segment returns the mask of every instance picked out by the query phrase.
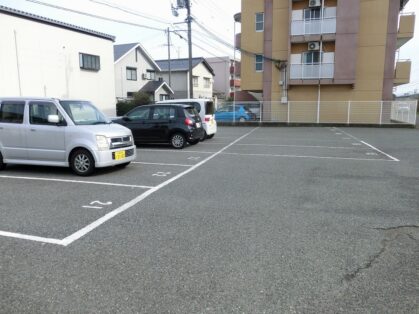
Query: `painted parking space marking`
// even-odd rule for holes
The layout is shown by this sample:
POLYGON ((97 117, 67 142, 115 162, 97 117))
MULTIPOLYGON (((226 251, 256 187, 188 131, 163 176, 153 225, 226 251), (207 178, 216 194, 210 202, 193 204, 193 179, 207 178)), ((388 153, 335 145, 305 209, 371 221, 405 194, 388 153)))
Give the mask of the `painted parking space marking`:
POLYGON ((102 209, 105 207, 103 206, 108 206, 112 205, 112 202, 106 202, 94 201, 92 202, 88 205, 81 206, 84 208, 97 209, 102 209), (100 206, 93 206, 95 205, 102 205, 100 206))
POLYGON ((35 236, 17 233, 4 231, 0 231, 0 236, 19 239, 45 243, 60 245, 63 245, 62 240, 58 239, 42 237, 35 236))
POLYGON ((225 152, 221 154, 224 155, 246 156, 259 157, 273 157, 294 158, 299 158, 316 159, 337 160, 344 160, 365 161, 379 161, 394 162, 394 160, 385 159, 371 158, 366 158, 344 157, 321 156, 297 155, 277 154, 270 154, 248 153, 231 153, 225 152))
POLYGON ((115 183, 106 182, 92 181, 75 180, 63 179, 58 179, 50 178, 34 177, 14 176, 0 175, 0 178, 11 179, 25 180, 42 181, 56 182, 69 183, 85 184, 96 185, 112 186, 119 187, 135 188, 144 189, 150 189, 154 187, 150 186, 138 185, 134 185, 115 183))
MULTIPOLYGON (((113 210, 79 230, 63 239, 56 239, 29 235, 4 231, 0 231, 0 236, 33 241, 38 242, 67 246, 83 237, 101 225, 123 212, 134 206, 149 196, 170 184, 185 176, 196 169, 200 167, 221 154, 226 150, 235 144, 254 132, 259 127, 256 127, 216 152, 214 152, 203 160, 196 164, 190 167, 184 171, 154 187, 149 187, 149 189, 128 202, 113 210)), ((25 178, 29 180, 36 180, 40 179, 46 181, 73 182, 79 183, 77 180, 66 180, 38 178, 20 177, 21 178, 25 178)), ((85 183, 87 181, 80 181, 80 183, 85 183)), ((7 175, 2 177, 8 177, 7 175)))
POLYGON ((383 155, 389 158, 394 161, 399 162, 400 160, 394 157, 389 154, 388 154, 368 143, 350 134, 349 133, 342 130, 339 130, 343 133, 351 138, 356 140, 365 145, 369 147, 383 155))
POLYGON ((188 160, 192 160, 196 161, 202 158, 200 157, 196 157, 192 156, 187 158, 188 160))
POLYGON ((217 152, 203 151, 183 150, 161 149, 138 149, 137 148, 137 152, 139 150, 140 152, 144 151, 145 152, 166 152, 183 153, 191 153, 208 154, 213 154, 217 152))
POLYGON ((264 147, 262 146, 269 147, 283 147, 302 148, 316 148, 335 149, 347 149, 351 150, 353 149, 352 147, 344 146, 325 146, 317 145, 319 146, 313 145, 300 145, 280 144, 250 144, 244 143, 246 144, 236 144, 236 146, 259 146, 264 147))
POLYGON ((155 173, 151 176, 164 177, 165 177, 171 174, 171 172, 158 172, 156 173, 155 173))
POLYGON ((174 167, 190 167, 194 165, 182 164, 165 163, 161 163, 145 162, 141 162, 135 161, 137 162, 130 162, 133 164, 151 165, 167 166, 174 167))

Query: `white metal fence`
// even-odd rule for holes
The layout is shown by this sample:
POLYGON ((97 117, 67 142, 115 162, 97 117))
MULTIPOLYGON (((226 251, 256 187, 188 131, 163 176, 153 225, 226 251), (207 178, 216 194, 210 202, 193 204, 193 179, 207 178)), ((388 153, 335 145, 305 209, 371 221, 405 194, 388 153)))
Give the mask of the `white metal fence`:
POLYGON ((395 125, 399 124, 416 125, 417 101, 323 101, 319 102, 315 101, 289 101, 284 103, 280 102, 259 102, 219 102, 217 107, 216 118, 218 122, 247 122, 298 123, 321 124, 369 124, 376 125, 391 124, 395 125))

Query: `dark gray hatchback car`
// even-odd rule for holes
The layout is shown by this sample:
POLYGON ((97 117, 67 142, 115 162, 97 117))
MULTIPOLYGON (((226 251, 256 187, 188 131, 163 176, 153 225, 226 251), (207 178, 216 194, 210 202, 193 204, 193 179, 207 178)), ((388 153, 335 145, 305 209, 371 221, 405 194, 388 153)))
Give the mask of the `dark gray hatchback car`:
POLYGON ((193 105, 175 104, 156 104, 152 105, 145 105, 134 108, 122 117, 112 121, 128 128, 132 131, 135 143, 170 143, 174 148, 179 149, 184 147, 188 143, 192 145, 197 144, 204 135, 204 131, 200 117, 193 105))

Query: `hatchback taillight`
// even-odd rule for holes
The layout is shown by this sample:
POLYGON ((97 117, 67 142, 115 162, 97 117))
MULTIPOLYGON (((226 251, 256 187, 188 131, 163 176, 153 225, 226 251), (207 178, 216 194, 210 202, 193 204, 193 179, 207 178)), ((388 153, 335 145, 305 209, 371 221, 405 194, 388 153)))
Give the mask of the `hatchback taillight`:
POLYGON ((192 126, 194 122, 189 118, 186 118, 184 122, 186 126, 187 125, 188 126, 192 126))
POLYGON ((205 122, 210 122, 211 118, 209 117, 205 117, 205 122))

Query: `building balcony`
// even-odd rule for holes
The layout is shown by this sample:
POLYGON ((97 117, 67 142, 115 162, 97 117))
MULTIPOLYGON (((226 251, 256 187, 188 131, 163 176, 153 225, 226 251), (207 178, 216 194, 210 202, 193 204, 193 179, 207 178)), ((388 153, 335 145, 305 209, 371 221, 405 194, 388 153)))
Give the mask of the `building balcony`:
POLYGON ((324 8, 324 14, 322 18, 314 19, 304 19, 304 10, 292 10, 291 31, 291 36, 308 36, 312 35, 335 34, 336 32, 336 7, 324 8))
POLYGON ((414 37, 415 19, 415 14, 413 13, 409 13, 411 14, 406 14, 400 15, 399 28, 397 36, 397 48, 399 48, 402 46, 414 37))
POLYGON ((396 62, 395 72, 394 79, 394 85, 396 86, 406 84, 410 82, 411 65, 411 61, 409 60, 401 60, 396 62))
POLYGON ((316 63, 312 64, 290 64, 290 80, 312 80, 329 79, 333 79, 334 75, 334 63, 316 63))

